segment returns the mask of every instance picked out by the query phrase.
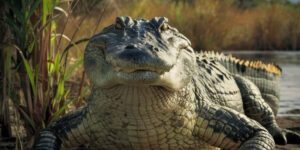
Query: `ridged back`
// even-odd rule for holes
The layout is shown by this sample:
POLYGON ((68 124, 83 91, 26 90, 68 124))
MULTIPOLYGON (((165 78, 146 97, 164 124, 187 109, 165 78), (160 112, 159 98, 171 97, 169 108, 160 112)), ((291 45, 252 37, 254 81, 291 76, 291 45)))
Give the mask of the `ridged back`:
POLYGON ((201 52, 196 55, 208 57, 210 57, 221 63, 221 64, 233 74, 237 74, 247 78, 251 80, 254 84, 256 84, 260 91, 263 97, 266 101, 272 108, 276 116, 278 109, 279 97, 279 82, 281 77, 282 71, 280 67, 274 64, 267 64, 260 61, 256 61, 239 59, 230 55, 226 55, 222 53, 218 53, 213 51, 207 51, 205 52, 201 52))

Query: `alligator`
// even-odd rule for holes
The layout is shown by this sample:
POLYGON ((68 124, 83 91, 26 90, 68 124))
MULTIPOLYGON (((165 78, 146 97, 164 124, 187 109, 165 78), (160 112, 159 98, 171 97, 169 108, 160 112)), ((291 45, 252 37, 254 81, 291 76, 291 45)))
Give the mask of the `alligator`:
POLYGON ((274 114, 276 116, 278 111, 279 105, 279 92, 280 90, 279 83, 282 72, 282 70, 278 65, 274 64, 267 64, 260 61, 253 61, 245 60, 234 57, 230 55, 226 56, 222 53, 217 53, 213 51, 209 51, 205 52, 202 52, 197 55, 205 55, 205 57, 210 57, 210 58, 215 60, 222 64, 229 72, 234 74, 238 74, 252 81, 258 87, 263 98, 270 106, 271 107, 274 114))
POLYGON ((85 70, 92 84, 92 92, 86 106, 62 117, 41 131, 37 137, 34 146, 34 150, 57 149, 71 149, 75 147, 90 149, 237 149, 246 150, 250 149, 265 150, 275 149, 275 144, 300 144, 300 137, 298 133, 285 129, 280 128, 276 122, 275 116, 278 106, 271 104, 279 102, 278 86, 277 82, 281 74, 281 69, 276 65, 240 60, 230 56, 209 52, 194 52, 189 40, 175 28, 170 26, 166 17, 155 17, 150 20, 142 19, 133 19, 129 17, 117 17, 115 23, 103 29, 100 33, 93 36, 86 47, 84 55, 84 64, 85 70))

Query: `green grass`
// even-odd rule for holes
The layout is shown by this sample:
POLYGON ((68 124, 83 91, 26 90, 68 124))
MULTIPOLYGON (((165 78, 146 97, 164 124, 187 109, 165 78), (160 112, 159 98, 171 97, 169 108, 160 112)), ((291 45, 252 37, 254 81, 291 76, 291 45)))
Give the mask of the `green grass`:
MULTIPOLYGON (((3 93, 7 100, 2 102, 0 106, 8 106, 8 99, 12 100, 15 108, 20 115, 21 119, 24 123, 26 133, 25 137, 16 133, 18 138, 17 143, 21 143, 22 140, 27 139, 27 145, 19 144, 18 149, 28 148, 33 142, 34 137, 39 131, 58 118, 67 111, 69 110, 70 104, 75 104, 83 100, 85 87, 82 87, 85 81, 83 75, 76 79, 75 83, 79 91, 77 97, 72 97, 71 90, 75 90, 65 85, 72 80, 74 72, 83 72, 81 68, 83 61, 83 56, 73 59, 72 63, 69 63, 71 58, 67 56, 71 47, 79 48, 76 46, 89 40, 86 38, 77 41, 73 38, 77 33, 79 29, 73 31, 73 36, 71 38, 64 34, 65 29, 59 31, 57 27, 65 24, 58 24, 59 19, 68 20, 71 11, 69 7, 61 8, 62 2, 53 0, 12 0, 5 2, 8 10, 4 19, 13 38, 6 43, 2 43, 3 47, 4 59, 0 64, 4 64, 3 93)), ((10 123, 9 116, 12 112, 1 110, 1 116, 8 118, 3 122, 10 123)))

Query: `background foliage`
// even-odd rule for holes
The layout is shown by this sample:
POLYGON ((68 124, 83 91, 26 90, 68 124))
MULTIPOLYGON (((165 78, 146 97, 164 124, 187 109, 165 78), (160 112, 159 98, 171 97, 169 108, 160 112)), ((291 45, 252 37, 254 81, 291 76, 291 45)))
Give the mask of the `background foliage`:
POLYGON ((131 16, 134 18, 151 18, 155 16, 165 16, 169 18, 170 24, 178 28, 180 32, 184 33, 192 42, 194 48, 198 50, 204 49, 227 50, 300 50, 300 19, 300 6, 296 4, 291 4, 284 0, 208 0, 142 0, 122 1, 88 0, 89 3, 85 5, 79 5, 85 7, 76 7, 75 11, 77 16, 81 16, 88 13, 90 18, 88 22, 96 22, 93 18, 98 16, 97 14, 102 11, 104 6, 106 8, 102 22, 99 27, 99 29, 112 23, 116 16, 131 16), (90 9, 92 7, 95 9, 90 9))

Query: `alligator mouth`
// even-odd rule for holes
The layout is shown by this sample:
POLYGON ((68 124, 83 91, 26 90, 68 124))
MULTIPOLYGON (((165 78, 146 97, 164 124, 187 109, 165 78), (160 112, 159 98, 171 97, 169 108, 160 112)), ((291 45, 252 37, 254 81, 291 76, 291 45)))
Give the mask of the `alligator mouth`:
POLYGON ((167 71, 163 69, 158 69, 158 65, 157 67, 153 65, 154 66, 144 65, 130 64, 130 66, 126 65, 120 66, 116 65, 112 65, 112 68, 115 73, 117 78, 116 79, 120 81, 121 84, 132 85, 136 85, 140 86, 145 85, 152 85, 152 84, 157 82, 162 75, 167 71))
POLYGON ((113 66, 113 70, 117 72, 127 73, 128 74, 135 73, 150 72, 156 73, 159 74, 163 74, 165 71, 161 69, 154 68, 154 67, 147 66, 143 66, 129 67, 125 67, 127 68, 117 66, 113 66))
POLYGON ((174 58, 164 53, 157 56, 151 53, 148 53, 140 50, 138 51, 130 51, 115 53, 110 54, 105 57, 107 63, 110 64, 110 68, 113 72, 112 74, 117 81, 124 84, 144 85, 146 84, 148 85, 153 83, 157 83, 164 74, 168 72, 173 68, 175 63, 175 59, 170 58, 174 58))

